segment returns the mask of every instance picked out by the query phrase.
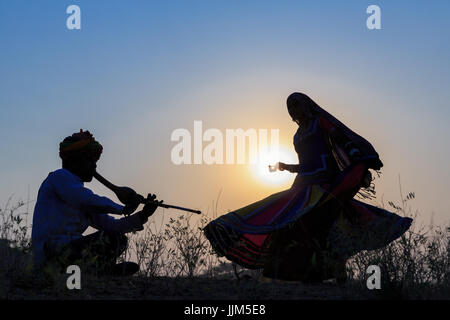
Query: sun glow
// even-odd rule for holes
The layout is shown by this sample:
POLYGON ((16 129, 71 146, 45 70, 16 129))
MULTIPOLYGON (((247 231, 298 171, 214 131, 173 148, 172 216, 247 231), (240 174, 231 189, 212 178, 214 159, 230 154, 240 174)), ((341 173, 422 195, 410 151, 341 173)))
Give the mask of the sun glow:
POLYGON ((258 157, 258 162, 251 166, 252 171, 255 177, 262 182, 272 185, 286 185, 294 178, 294 174, 287 171, 277 171, 279 170, 273 172, 269 171, 269 165, 274 165, 278 162, 282 162, 288 164, 294 164, 298 163, 298 159, 296 154, 294 151, 283 146, 276 146, 278 147, 267 148, 259 152, 258 157))

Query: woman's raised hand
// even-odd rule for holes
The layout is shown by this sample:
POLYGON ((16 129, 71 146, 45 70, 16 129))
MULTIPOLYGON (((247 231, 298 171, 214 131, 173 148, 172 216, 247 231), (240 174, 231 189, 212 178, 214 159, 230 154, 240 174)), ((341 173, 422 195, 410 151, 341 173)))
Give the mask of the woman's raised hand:
POLYGON ((286 170, 286 164, 281 162, 278 162, 276 165, 278 169, 278 170, 282 171, 286 170))
POLYGON ((285 164, 281 162, 277 162, 275 165, 269 165, 269 170, 270 172, 274 172, 278 170, 282 171, 286 169, 286 164, 285 164))

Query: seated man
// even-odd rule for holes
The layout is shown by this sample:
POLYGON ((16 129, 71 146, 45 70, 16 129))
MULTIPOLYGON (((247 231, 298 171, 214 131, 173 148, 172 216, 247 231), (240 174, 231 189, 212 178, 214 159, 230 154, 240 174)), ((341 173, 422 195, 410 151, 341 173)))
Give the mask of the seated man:
MULTIPOLYGON (((125 251, 127 244, 127 238, 124 234, 129 232, 143 230, 143 225, 157 208, 157 203, 152 202, 144 206, 143 210, 134 214, 117 220, 107 213, 122 215, 133 213, 138 206, 137 201, 132 205, 123 206, 115 203, 107 198, 96 195, 91 190, 84 187, 84 182, 91 182, 96 169, 96 163, 99 159, 102 152, 102 147, 89 132, 81 130, 66 138, 60 144, 59 154, 62 160, 62 168, 50 173, 40 187, 33 217, 32 236, 33 253, 35 266, 40 268, 50 263, 56 263, 57 267, 65 271, 70 264, 81 264, 82 271, 92 271, 114 275, 130 275, 138 271, 139 266, 131 262, 116 264, 116 259, 125 251), (82 235, 89 226, 93 227, 100 231, 86 236, 82 235)), ((151 200, 156 198, 152 195, 151 200)))

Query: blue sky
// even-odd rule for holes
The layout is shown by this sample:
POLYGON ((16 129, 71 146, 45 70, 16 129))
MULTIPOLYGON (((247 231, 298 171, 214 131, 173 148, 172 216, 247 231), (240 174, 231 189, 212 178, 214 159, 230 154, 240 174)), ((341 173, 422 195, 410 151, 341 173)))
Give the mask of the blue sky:
MULTIPOLYGON (((205 209, 222 189, 221 210, 235 209, 278 190, 281 186, 266 186, 248 176, 246 183, 239 180, 246 169, 238 166, 174 166, 170 160, 170 133, 177 128, 192 128, 194 120, 202 120, 207 128, 279 128, 282 143, 290 145, 295 128, 285 110, 285 99, 293 90, 307 93, 323 107, 373 143, 385 164, 376 190, 387 200, 398 199, 398 175, 405 190, 416 192, 415 206, 427 221, 433 211, 438 222, 448 220, 449 206, 444 200, 450 185, 448 162, 450 63, 450 2, 446 1, 175 1, 40 1, 0 0, 0 167, 0 205, 11 195, 25 198, 29 187, 32 200, 47 173, 59 167, 57 145, 64 137, 82 128, 91 130, 106 148, 98 167, 103 173, 119 184, 132 186, 141 192, 153 192, 170 201, 205 209), (72 4, 80 5, 82 15, 82 30, 66 29, 66 7, 72 4), (366 9, 369 4, 380 5, 382 30, 368 30, 366 9)), ((91 187, 99 193, 110 194, 104 188, 93 182, 91 187)))

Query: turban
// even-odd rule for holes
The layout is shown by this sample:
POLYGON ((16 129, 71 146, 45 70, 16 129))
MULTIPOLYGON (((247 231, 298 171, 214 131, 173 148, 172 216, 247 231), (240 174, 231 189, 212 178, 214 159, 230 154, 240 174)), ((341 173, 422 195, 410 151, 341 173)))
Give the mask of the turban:
POLYGON ((92 134, 88 131, 84 131, 80 128, 80 132, 75 133, 70 136, 66 137, 59 145, 59 156, 64 160, 70 159, 70 158, 82 155, 90 156, 95 159, 96 162, 99 159, 103 149, 102 145, 96 141, 92 134))

